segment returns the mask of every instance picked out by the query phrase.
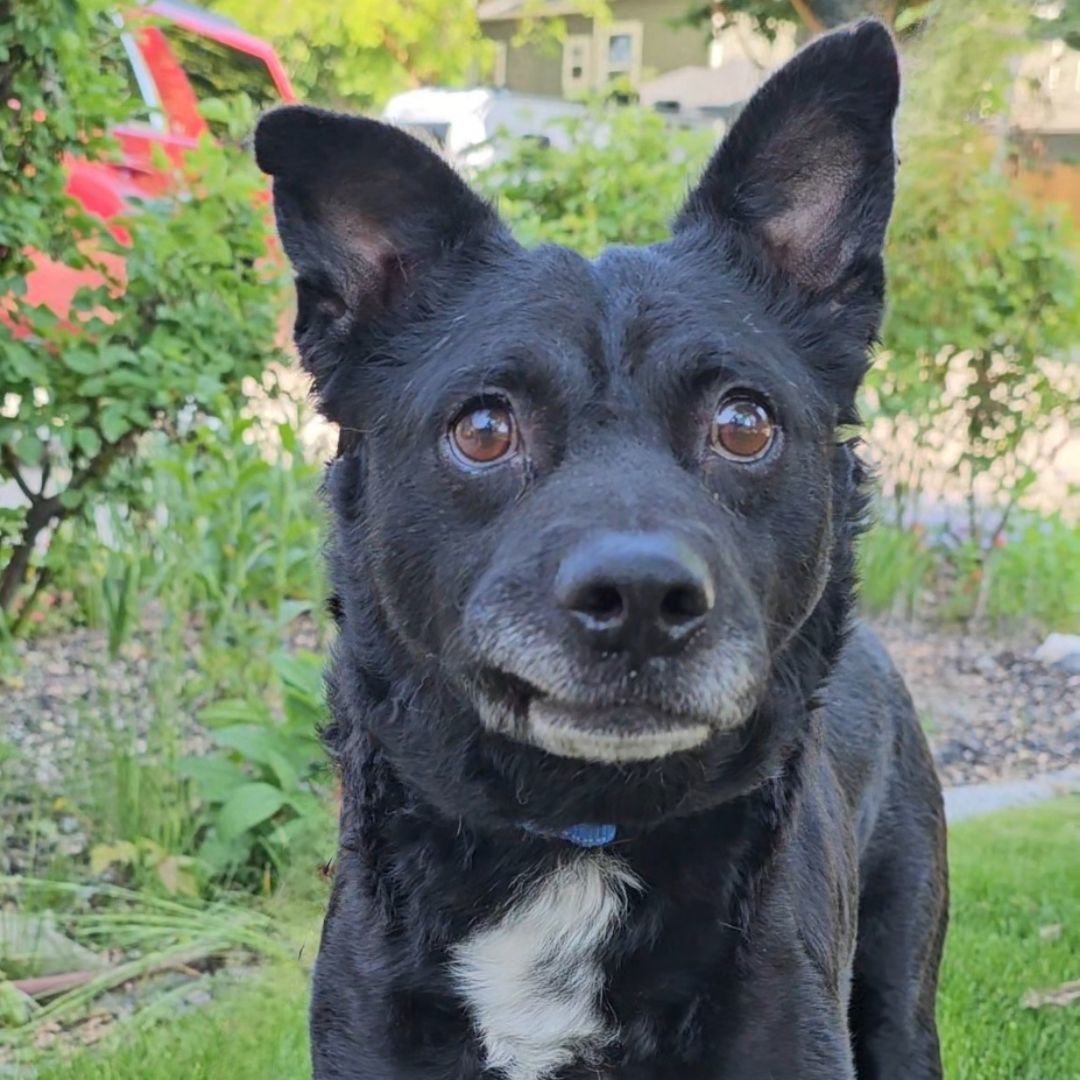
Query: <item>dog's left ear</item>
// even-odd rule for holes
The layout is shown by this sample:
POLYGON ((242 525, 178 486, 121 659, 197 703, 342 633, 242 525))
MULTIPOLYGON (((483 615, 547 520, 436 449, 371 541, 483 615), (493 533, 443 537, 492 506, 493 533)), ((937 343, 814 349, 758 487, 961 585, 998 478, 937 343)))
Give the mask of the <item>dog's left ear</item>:
POLYGON ((747 237, 769 266, 811 294, 865 306, 873 324, 866 329, 868 340, 876 332, 883 295, 882 247, 893 200, 896 159, 893 138, 893 119, 899 96, 898 56, 890 34, 881 23, 866 21, 812 42, 769 79, 746 106, 710 162, 676 222, 676 232, 704 223, 732 227, 747 237))

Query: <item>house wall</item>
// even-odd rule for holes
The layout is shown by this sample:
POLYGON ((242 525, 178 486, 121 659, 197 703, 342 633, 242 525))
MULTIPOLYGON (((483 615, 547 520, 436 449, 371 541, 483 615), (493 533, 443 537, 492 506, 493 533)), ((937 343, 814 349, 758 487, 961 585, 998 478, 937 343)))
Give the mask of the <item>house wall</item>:
POLYGON ((1080 166, 1057 163, 1041 169, 1022 170, 1019 174, 1019 182, 1030 195, 1041 203, 1061 204, 1067 207, 1076 223, 1080 225, 1080 166))
POLYGON ((684 0, 626 0, 612 5, 614 18, 618 21, 638 20, 644 25, 643 64, 645 78, 688 65, 705 65, 708 61, 708 45, 710 34, 708 26, 674 28, 670 23, 685 16, 690 5, 684 0))
MULTIPOLYGON (((616 0, 611 5, 614 22, 637 21, 643 25, 642 65, 644 78, 690 64, 703 64, 707 62, 708 31, 701 27, 672 27, 669 22, 685 15, 688 6, 687 0, 616 0)), ((548 41, 517 46, 510 44, 517 29, 516 19, 484 22, 483 31, 488 38, 507 44, 506 86, 516 92, 562 96, 562 49, 560 43, 548 41)), ((567 34, 594 34, 593 20, 577 16, 569 16, 564 18, 567 34)))
MULTIPOLYGON (((511 42, 519 27, 516 19, 484 22, 482 31, 489 39, 507 44, 506 75, 506 87, 515 92, 553 96, 562 96, 562 47, 557 41, 547 40, 516 46, 511 42)), ((564 19, 568 34, 588 34, 592 32, 592 20, 578 16, 569 16, 564 19)))

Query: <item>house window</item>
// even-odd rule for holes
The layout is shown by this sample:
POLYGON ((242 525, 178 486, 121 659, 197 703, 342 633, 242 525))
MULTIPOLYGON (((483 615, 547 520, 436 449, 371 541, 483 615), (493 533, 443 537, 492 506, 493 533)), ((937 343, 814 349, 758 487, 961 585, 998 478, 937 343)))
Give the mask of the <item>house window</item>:
POLYGON ((624 79, 635 86, 641 79, 642 61, 643 27, 641 22, 629 22, 618 22, 596 28, 598 32, 599 75, 598 84, 602 87, 616 80, 624 79))
POLYGON ((496 41, 494 47, 492 78, 492 85, 501 89, 507 85, 507 70, 508 46, 506 42, 496 41))
POLYGON ((566 36, 563 45, 562 88, 565 95, 569 96, 588 92, 592 87, 592 39, 590 35, 575 34, 566 36))

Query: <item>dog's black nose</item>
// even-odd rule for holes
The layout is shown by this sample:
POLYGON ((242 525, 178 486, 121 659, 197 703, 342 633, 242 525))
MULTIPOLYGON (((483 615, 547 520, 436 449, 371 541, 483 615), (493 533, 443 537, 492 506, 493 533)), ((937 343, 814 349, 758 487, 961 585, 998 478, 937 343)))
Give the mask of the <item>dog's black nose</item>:
POLYGON ((669 534, 616 532, 597 535, 574 548, 560 565, 555 582, 555 599, 573 617, 594 647, 603 651, 626 652, 636 662, 678 651, 703 623, 714 602, 714 585, 705 559, 669 534))

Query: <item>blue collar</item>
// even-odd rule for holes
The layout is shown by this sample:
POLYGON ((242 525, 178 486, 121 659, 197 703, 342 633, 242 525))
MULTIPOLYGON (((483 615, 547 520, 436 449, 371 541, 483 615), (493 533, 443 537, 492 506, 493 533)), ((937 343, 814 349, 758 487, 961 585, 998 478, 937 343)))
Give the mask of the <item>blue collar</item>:
POLYGON ((547 831, 531 823, 524 823, 522 827, 531 834, 551 839, 562 839, 582 848, 594 848, 607 846, 615 840, 617 832, 617 826, 613 824, 578 824, 556 832, 547 831))

